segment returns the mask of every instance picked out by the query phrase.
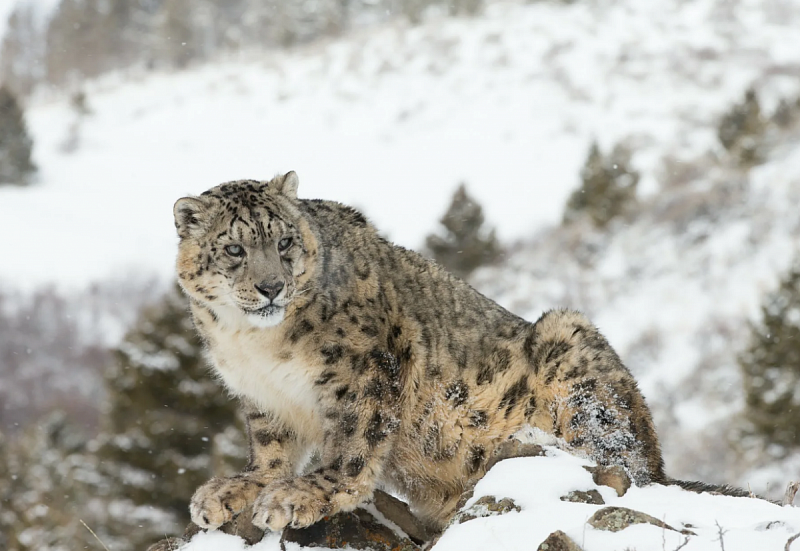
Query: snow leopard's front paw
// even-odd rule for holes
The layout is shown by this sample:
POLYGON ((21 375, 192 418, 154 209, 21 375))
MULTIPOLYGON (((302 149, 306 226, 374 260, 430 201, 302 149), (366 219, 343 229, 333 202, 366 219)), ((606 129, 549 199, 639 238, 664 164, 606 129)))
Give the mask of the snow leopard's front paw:
POLYGON ((271 530, 275 532, 283 530, 287 525, 296 528, 303 528, 313 524, 332 512, 331 497, 326 491, 309 483, 307 479, 300 477, 272 483, 259 494, 253 506, 253 524, 261 528, 271 530))
POLYGON ((213 478, 199 488, 192 497, 190 505, 190 514, 193 522, 204 529, 215 529, 230 521, 253 501, 265 484, 245 475, 238 475, 230 478, 213 478))

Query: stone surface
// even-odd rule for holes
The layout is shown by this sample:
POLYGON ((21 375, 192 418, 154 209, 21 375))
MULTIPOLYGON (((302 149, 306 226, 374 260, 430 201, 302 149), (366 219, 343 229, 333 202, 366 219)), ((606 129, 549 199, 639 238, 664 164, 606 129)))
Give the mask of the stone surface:
POLYGON ((499 501, 493 496, 483 496, 470 506, 456 514, 453 523, 460 524, 476 518, 480 518, 505 514, 511 511, 519 512, 522 509, 510 498, 504 498, 499 501))
POLYGON ((512 439, 504 442, 496 448, 492 456, 488 461, 485 470, 487 471, 500 461, 507 459, 521 457, 526 457, 545 456, 546 452, 544 448, 537 444, 533 444, 523 443, 516 439, 512 439))
MULTIPOLYGON (((347 545, 354 549, 367 549, 377 551, 389 550, 394 551, 416 551, 421 544, 431 539, 435 534, 424 526, 410 511, 407 504, 381 491, 376 491, 373 502, 376 507, 387 519, 396 524, 409 536, 410 540, 397 535, 389 528, 381 524, 368 512, 360 509, 350 513, 344 513, 325 519, 307 529, 295 529, 287 528, 284 532, 282 541, 294 541, 308 547, 326 547, 334 549, 347 545)), ((250 546, 263 540, 264 531, 252 524, 252 509, 248 508, 230 522, 219 528, 220 532, 240 536, 250 546)), ((166 538, 150 546, 146 551, 174 551, 187 542, 202 529, 190 522, 181 538, 175 537, 166 538)))
MULTIPOLYGON (((521 457, 525 457, 546 456, 546 451, 542 446, 535 444, 527 444, 515 439, 511 439, 504 442, 497 447, 484 468, 486 472, 499 462, 506 459, 521 457)), ((463 492, 457 504, 456 510, 462 509, 468 500, 473 497, 476 480, 463 492)))
POLYGON ((561 497, 560 500, 563 501, 600 505, 605 503, 600 493, 596 490, 592 489, 587 491, 580 491, 578 490, 570 492, 566 495, 561 497))
POLYGON ((616 490, 619 497, 623 496, 631 486, 631 481, 627 474, 621 466, 614 465, 612 466, 598 466, 592 467, 586 466, 583 468, 591 473, 595 484, 608 486, 616 490))
POLYGON ((689 530, 678 530, 660 520, 645 513, 622 507, 607 507, 597 511, 587 522, 596 529, 614 532, 620 531, 633 525, 647 523, 662 528, 667 529, 681 533, 685 535, 697 535, 689 530))
POLYGON ((537 549, 537 551, 582 551, 581 547, 579 546, 563 532, 559 530, 552 533, 541 543, 537 549))
POLYGON ((171 537, 160 541, 148 547, 146 551, 177 551, 181 545, 185 544, 187 540, 184 540, 183 538, 171 537))
POLYGON ((342 513, 326 518, 307 528, 300 529, 286 528, 283 533, 281 540, 281 547, 285 550, 285 542, 293 542, 304 547, 322 547, 332 549, 342 549, 346 548, 362 550, 383 551, 419 551, 420 548, 409 539, 400 537, 387 527, 381 524, 369 513, 360 508, 352 512, 342 513))
POLYGON ((409 537, 413 541, 418 545, 430 540, 435 535, 434 531, 430 529, 412 514, 408 505, 404 502, 380 490, 375 490, 372 502, 379 512, 402 529, 409 537))

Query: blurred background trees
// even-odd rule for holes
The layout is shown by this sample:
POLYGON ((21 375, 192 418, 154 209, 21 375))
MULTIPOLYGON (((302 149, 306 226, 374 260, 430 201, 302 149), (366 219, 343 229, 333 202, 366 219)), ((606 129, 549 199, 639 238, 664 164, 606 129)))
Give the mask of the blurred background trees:
MULTIPOLYGON (((152 288, 134 290, 124 281, 124 295, 79 295, 69 302, 49 289, 6 308, 0 293, 0 363, 4 369, 0 395, 0 549, 29 550, 100 548, 82 520, 113 550, 139 549, 164 535, 181 531, 187 519, 187 503, 195 487, 212 475, 235 471, 242 463, 244 441, 232 403, 205 370, 182 296, 174 290, 147 308, 134 324, 131 313, 154 299, 152 288), (123 340, 87 338, 86 317, 91 318, 94 300, 123 309, 115 321, 131 329, 123 340)), ((258 51, 291 47, 399 17, 416 24, 430 14, 473 15, 483 9, 484 0, 196 0, 61 0, 49 19, 40 16, 29 3, 20 3, 10 16, 0 58, 0 183, 26 184, 36 174, 22 108, 31 92, 52 86, 70 95, 75 119, 61 150, 68 152, 79 146, 79 121, 91 113, 93 103, 82 90, 87 79, 115 71, 172 70, 250 49, 258 51)), ((798 272, 795 268, 765 304, 762 319, 753 329, 753 340, 740 359, 749 428, 766 442, 787 449, 798 447, 798 359, 798 272)), ((684 173, 713 187, 709 174, 722 162, 737 177, 768 158, 775 137, 796 133, 800 122, 800 96, 781 98, 772 112, 763 106, 754 87, 715 120, 719 147, 699 163, 682 165, 684 173)), ((567 226, 581 219, 591 224, 574 224, 576 239, 589 244, 636 208, 656 210, 635 198, 640 175, 632 163, 634 149, 618 145, 604 151, 594 142, 578 175, 580 186, 567 201, 563 218, 567 226)), ((460 185, 436 229, 426 240, 427 252, 459 277, 470 278, 478 267, 495 263, 504 251, 493 230, 487 227, 482 206, 460 185)), ((586 278, 573 286, 590 294, 595 275, 587 267, 586 278)), ((545 262, 524 270, 557 273, 560 266, 545 262)), ((548 303, 538 294, 536 306, 562 306, 565 294, 548 303)), ((697 219, 695 205, 688 206, 686 220, 697 219)), ((712 194, 701 210, 719 203, 712 194)), ((558 244, 560 228, 547 235, 558 244)), ((106 320, 95 320, 91 327, 107 326, 106 320)), ((591 302, 582 299, 573 305, 584 308, 591 302)), ((564 257, 576 253, 563 246, 564 257)))
POLYGON ((743 168, 749 168, 763 162, 766 154, 764 140, 768 122, 762 113, 760 103, 755 89, 749 88, 746 92, 742 102, 734 105, 721 119, 718 128, 718 137, 720 142, 736 164, 743 168))
POLYGON ((116 551, 139 550, 168 534, 181 533, 189 520, 187 503, 196 488, 215 474, 232 474, 243 468, 246 454, 243 430, 236 413, 236 404, 211 376, 202 360, 202 347, 192 327, 185 297, 175 288, 161 300, 146 308, 108 361, 105 371, 104 409, 97 434, 56 410, 11 439, 0 439, 0 528, 2 548, 9 551, 69 551, 80 548, 96 548, 97 542, 83 523, 90 527, 105 544, 116 551))
POLYGON ((769 294, 762 305, 761 320, 752 326, 750 344, 739 358, 743 376, 746 407, 744 416, 751 430, 769 443, 784 448, 784 453, 790 449, 800 447, 800 258, 780 282, 778 289, 769 294))
POLYGON ((588 157, 581 171, 581 185, 569 198, 565 208, 564 222, 569 223, 586 216, 596 226, 602 228, 615 218, 629 212, 636 199, 636 191, 640 174, 630 166, 631 151, 623 145, 616 145, 609 155, 603 153, 595 141, 591 146, 588 157))
POLYGON ((0 448, 0 498, 3 504, 0 513, 0 542, 6 551, 65 551, 94 547, 93 538, 81 521, 90 526, 99 527, 101 533, 106 512, 104 500, 98 497, 97 490, 104 487, 103 479, 97 472, 97 460, 90 451, 87 436, 61 412, 53 412, 35 424, 28 425, 23 434, 0 448))
POLYGON ((218 382, 214 380, 202 358, 202 346, 189 317, 187 299, 175 288, 160 302, 144 310, 138 322, 115 351, 115 358, 105 375, 108 398, 97 455, 101 472, 110 483, 109 496, 114 498, 123 514, 116 514, 104 526, 114 535, 129 534, 127 540, 133 549, 141 548, 167 534, 180 532, 189 521, 188 502, 196 488, 214 475, 231 475, 244 467, 244 447, 243 428, 237 421, 236 404, 218 382))
POLYGON ((399 14, 412 23, 418 23, 428 10, 460 16, 478 14, 485 0, 199 0, 188 2, 181 0, 61 0, 50 18, 38 15, 30 3, 19 4, 8 18, 8 30, 1 49, 0 78, 18 94, 27 95, 39 84, 75 85, 84 78, 97 76, 111 71, 135 68, 182 68, 193 62, 207 60, 219 55, 243 50, 287 47, 338 34, 349 28, 377 23, 399 14))
POLYGON ((3 85, 0 89, 0 185, 4 184, 25 185, 29 183, 36 169, 31 157, 33 144, 32 140, 28 133, 23 114, 16 97, 7 86, 3 85))
POLYGON ((456 275, 465 279, 477 268, 497 261, 501 254, 501 248, 495 234, 495 229, 487 230, 484 226, 483 208, 467 193, 465 184, 461 183, 455 192, 448 210, 440 220, 445 235, 431 234, 426 239, 426 246, 432 258, 456 275))

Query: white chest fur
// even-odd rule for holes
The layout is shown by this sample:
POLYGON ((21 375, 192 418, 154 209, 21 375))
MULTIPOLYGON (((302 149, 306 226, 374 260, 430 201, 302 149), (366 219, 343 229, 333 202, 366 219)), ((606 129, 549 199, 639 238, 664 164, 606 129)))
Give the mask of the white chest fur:
POLYGON ((264 411, 273 413, 305 439, 313 441, 319 439, 322 429, 317 397, 314 389, 315 371, 304 363, 293 359, 287 360, 279 358, 280 343, 282 339, 281 327, 258 329, 245 325, 236 327, 217 326, 209 332, 209 354, 215 368, 230 391, 238 396, 247 398, 264 411))

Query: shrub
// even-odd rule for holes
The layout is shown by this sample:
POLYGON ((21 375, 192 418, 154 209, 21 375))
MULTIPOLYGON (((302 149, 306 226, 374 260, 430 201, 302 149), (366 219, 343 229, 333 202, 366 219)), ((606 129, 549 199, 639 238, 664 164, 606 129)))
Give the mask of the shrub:
POLYGON ((754 89, 750 88, 746 92, 742 102, 733 106, 721 119, 718 126, 717 133, 720 142, 737 165, 746 169, 764 162, 765 156, 765 135, 767 128, 767 121, 763 115, 757 95, 754 89))
MULTIPOLYGON (((235 402, 212 376, 204 363, 201 343, 192 325, 185 297, 175 289, 159 303, 146 310, 115 353, 117 360, 106 375, 109 403, 99 454, 103 473, 113 482, 111 494, 128 501, 127 507, 134 511, 147 508, 155 519, 174 519, 174 529, 181 530, 189 520, 188 503, 196 488, 216 474, 230 475, 244 466, 243 429, 237 419, 235 402), (229 434, 228 442, 241 451, 221 458, 215 442, 218 434, 229 434)), ((128 518, 128 513, 109 518, 108 531, 113 534, 132 533, 130 540, 137 549, 164 536, 162 524, 128 518)))
POLYGON ((639 173, 630 167, 631 153, 625 146, 617 145, 609 155, 604 155, 597 144, 593 143, 581 173, 582 186, 570 196, 565 209, 564 223, 569 223, 586 216, 598 227, 605 227, 613 219, 626 213, 636 200, 636 190, 640 177, 639 173))
POLYGON ((33 143, 26 126, 23 113, 14 94, 5 86, 0 86, 0 184, 8 184, 25 185, 29 183, 32 176, 37 169, 31 159, 33 143))
POLYGON ((450 206, 440 222, 446 231, 444 237, 434 234, 429 235, 426 240, 426 245, 435 260, 459 277, 466 278, 477 268, 496 261, 502 252, 493 229, 487 232, 483 227, 485 221, 481 206, 467 192, 463 182, 454 193, 450 206))
POLYGON ((742 370, 746 403, 745 417, 756 433, 765 437, 770 442, 786 447, 800 447, 800 258, 781 282, 778 289, 769 295, 762 306, 762 320, 751 328, 751 338, 749 346, 740 356, 739 361, 742 370))

